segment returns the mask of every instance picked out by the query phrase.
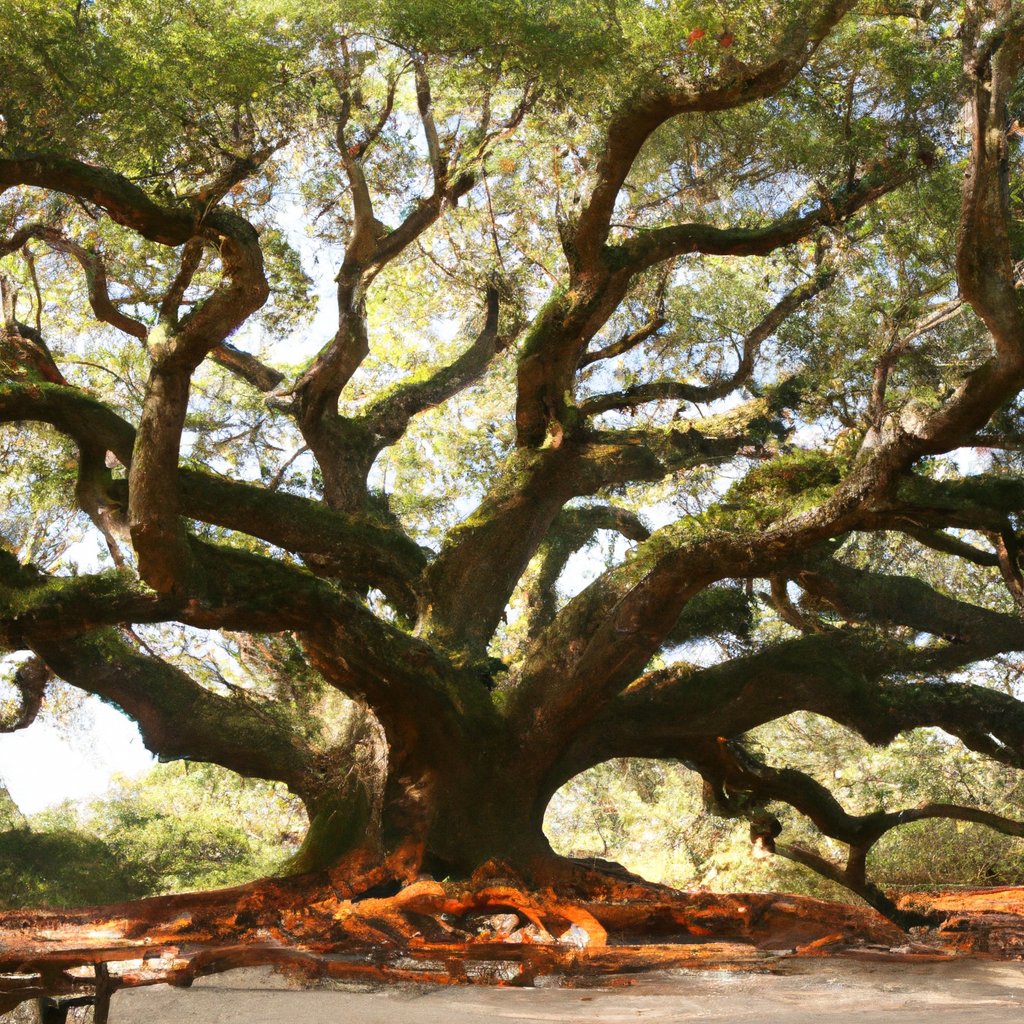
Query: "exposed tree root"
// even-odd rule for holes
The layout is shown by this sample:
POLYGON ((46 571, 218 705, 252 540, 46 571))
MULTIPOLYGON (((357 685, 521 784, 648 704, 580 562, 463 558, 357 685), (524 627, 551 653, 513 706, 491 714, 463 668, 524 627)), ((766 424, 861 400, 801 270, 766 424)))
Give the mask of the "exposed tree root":
POLYGON ((912 893, 901 898, 898 905, 902 909, 925 914, 940 922, 937 933, 946 948, 959 953, 975 953, 1018 959, 1024 957, 1024 887, 1002 887, 989 889, 931 893, 912 893))
MULTIPOLYGON (((860 955, 939 958, 953 955, 935 936, 930 943, 916 942, 872 910, 788 895, 683 893, 577 862, 551 862, 552 886, 528 888, 505 865, 489 863, 466 882, 403 878, 418 858, 409 849, 383 865, 361 864, 357 855, 329 874, 260 881, 231 889, 154 898, 124 904, 67 911, 16 911, 0 915, 0 1012, 37 997, 97 995, 97 1019, 103 1019, 111 993, 121 988, 163 983, 186 986, 199 977, 245 966, 272 965, 306 976, 359 980, 530 985, 541 975, 558 975, 568 983, 595 983, 606 976, 672 967, 768 967, 781 952, 805 955, 858 951, 860 955)), ((907 901, 916 910, 948 916, 940 934, 958 952, 983 951, 1018 955, 1024 947, 1024 890, 907 901)))

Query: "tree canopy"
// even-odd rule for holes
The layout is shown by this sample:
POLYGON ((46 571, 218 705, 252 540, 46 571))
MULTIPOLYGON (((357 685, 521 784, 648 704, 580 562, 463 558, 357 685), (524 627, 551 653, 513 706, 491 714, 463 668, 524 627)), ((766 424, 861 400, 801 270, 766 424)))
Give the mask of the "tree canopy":
POLYGON ((324 8, 282 0, 0 0, 0 440, 6 510, 0 529, 0 642, 7 654, 5 730, 30 726, 54 677, 119 706, 161 759, 200 761, 286 785, 308 808, 311 830, 288 870, 305 878, 467 878, 482 867, 580 897, 607 884, 603 871, 553 854, 541 824, 552 794, 581 771, 622 756, 676 760, 702 775, 708 806, 750 820, 751 840, 840 882, 897 922, 912 922, 867 876, 868 851, 894 827, 934 819, 974 822, 1019 837, 1024 829, 989 792, 851 810, 824 779, 747 738, 763 724, 810 711, 880 747, 926 726, 1002 768, 1024 768, 1024 716, 1012 657, 1024 647, 1021 547, 1024 353, 1019 147, 1024 8, 1013 2, 554 0, 353 0, 324 8), (831 846, 787 842, 787 820, 798 813, 831 846))

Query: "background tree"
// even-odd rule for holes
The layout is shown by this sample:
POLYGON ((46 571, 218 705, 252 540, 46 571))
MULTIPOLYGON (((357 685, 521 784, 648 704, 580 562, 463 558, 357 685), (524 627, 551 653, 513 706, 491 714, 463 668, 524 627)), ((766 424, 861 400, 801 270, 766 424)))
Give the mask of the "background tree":
POLYGON ((304 816, 281 785, 242 779, 213 765, 158 765, 137 780, 117 778, 106 796, 78 807, 67 803, 27 817, 18 813, 9 797, 0 807, 0 847, 4 852, 0 875, 0 905, 7 908, 109 903, 164 893, 235 884, 275 872, 299 844, 304 816))
POLYGON ((933 818, 973 821, 1018 836, 1024 824, 968 801, 850 810, 820 780, 744 740, 749 730, 798 711, 820 714, 880 746, 915 728, 936 726, 994 762, 1019 769, 1024 752, 1024 706, 991 682, 994 661, 1024 646, 1018 532, 1024 325, 1019 301, 1015 110, 1023 49, 1019 7, 778 2, 496 5, 369 3, 315 15, 282 2, 162 4, 131 0, 53 6, 20 1, 4 5, 0 162, 4 326, 0 396, 10 508, 0 560, 0 641, 13 653, 11 728, 30 723, 51 675, 123 707, 161 758, 203 761, 287 785, 309 809, 310 831, 291 869, 394 879, 467 876, 486 862, 573 894, 601 891, 606 877, 552 852, 541 826, 551 794, 582 770, 616 757, 680 759, 703 775, 708 804, 751 820, 751 837, 847 886, 895 918, 899 912, 865 875, 867 853, 892 827, 933 818), (845 860, 779 839, 778 803, 804 814, 845 860), (69 529, 104 545, 95 563, 46 558, 69 529), (607 565, 587 582, 570 567, 596 538, 607 565), (313 297, 330 280, 331 315, 313 315, 313 297))

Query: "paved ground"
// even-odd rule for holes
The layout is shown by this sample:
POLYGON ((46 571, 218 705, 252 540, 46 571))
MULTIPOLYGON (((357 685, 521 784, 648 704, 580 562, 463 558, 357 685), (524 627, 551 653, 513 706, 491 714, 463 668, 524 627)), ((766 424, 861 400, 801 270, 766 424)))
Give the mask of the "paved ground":
POLYGON ((565 1021, 600 1024, 707 1021, 712 1022, 807 1024, 840 1020, 857 1024, 987 1024, 1018 1021, 1024 1013, 1024 963, 973 961, 931 964, 880 964, 836 959, 785 961, 781 973, 669 972, 640 978, 628 987, 589 990, 550 988, 527 989, 390 987, 374 991, 353 988, 300 990, 270 971, 240 971, 199 981, 189 991, 162 987, 117 992, 112 1003, 111 1024, 317 1024, 331 1022, 366 1024, 537 1024, 565 1021))

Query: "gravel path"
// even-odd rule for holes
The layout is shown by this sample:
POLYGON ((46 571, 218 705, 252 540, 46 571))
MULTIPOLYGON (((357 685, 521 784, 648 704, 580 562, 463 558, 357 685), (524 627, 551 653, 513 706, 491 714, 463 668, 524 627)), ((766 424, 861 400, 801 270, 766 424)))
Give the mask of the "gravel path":
POLYGON ((843 959, 788 960, 779 964, 779 973, 669 972, 637 978, 630 986, 590 990, 561 988, 509 989, 478 987, 389 987, 371 991, 350 987, 334 989, 295 989, 289 981, 267 970, 239 971, 199 981, 189 991, 162 987, 121 991, 114 996, 110 1024, 316 1024, 332 1022, 367 1024, 521 1024, 566 1021, 606 1024, 707 1021, 735 1022, 777 1021, 781 1024, 812 1024, 839 1019, 861 1024, 990 1024, 1020 1020, 1024 1009, 1024 963, 979 960, 924 964, 881 964, 843 959))

